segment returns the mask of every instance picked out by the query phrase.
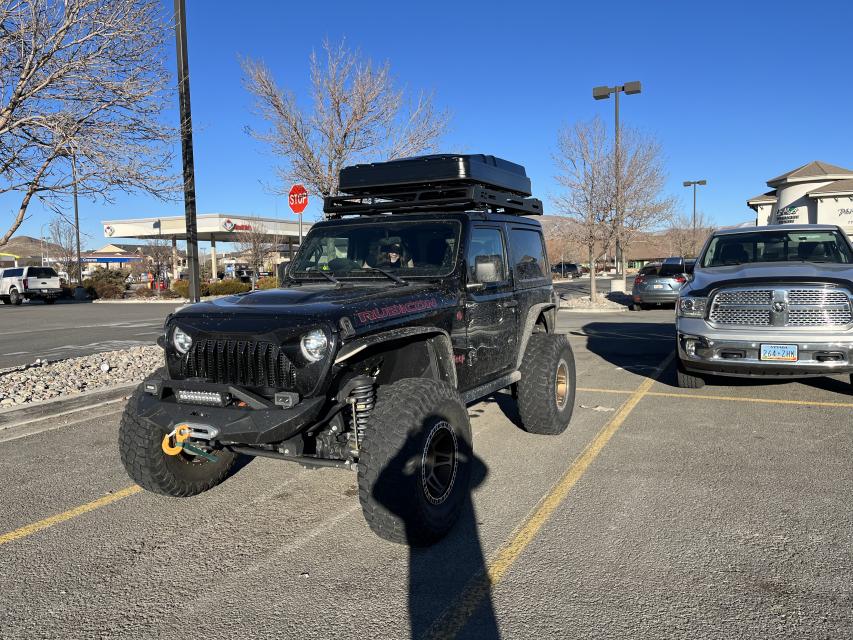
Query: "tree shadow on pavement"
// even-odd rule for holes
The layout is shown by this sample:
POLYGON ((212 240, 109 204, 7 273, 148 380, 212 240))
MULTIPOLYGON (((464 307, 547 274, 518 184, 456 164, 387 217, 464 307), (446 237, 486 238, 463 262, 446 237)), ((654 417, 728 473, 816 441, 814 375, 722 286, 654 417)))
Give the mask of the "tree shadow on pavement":
MULTIPOLYGON (((649 377, 654 373, 657 367, 675 348, 675 328, 673 323, 634 322, 627 319, 623 322, 592 322, 585 324, 581 329, 570 332, 573 335, 586 337, 588 350, 613 365, 632 373, 649 377)), ((669 371, 660 381, 675 386, 675 377, 673 371, 669 371)))
MULTIPOLYGON (((469 485, 458 487, 463 493, 459 519, 446 537, 430 547, 413 546, 418 537, 407 507, 400 507, 394 498, 387 499, 374 490, 374 498, 404 521, 406 538, 409 542, 408 602, 411 638, 427 638, 456 637, 458 632, 467 629, 472 637, 488 640, 500 638, 491 595, 491 586, 487 577, 487 567, 480 539, 477 520, 471 497, 472 491, 484 481, 488 474, 486 464, 469 450, 471 472, 469 485)), ((412 473, 411 449, 408 444, 383 468, 376 486, 383 486, 382 477, 395 478, 412 473)))

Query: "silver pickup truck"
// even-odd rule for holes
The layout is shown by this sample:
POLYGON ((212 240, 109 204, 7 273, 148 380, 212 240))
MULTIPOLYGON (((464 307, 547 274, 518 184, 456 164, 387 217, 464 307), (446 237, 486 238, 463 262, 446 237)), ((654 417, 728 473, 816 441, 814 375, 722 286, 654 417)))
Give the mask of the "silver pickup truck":
POLYGON ((681 289, 676 308, 679 387, 702 388, 707 374, 744 377, 789 378, 853 373, 853 246, 841 227, 827 225, 779 225, 716 231, 707 241, 698 259, 691 280, 681 289))

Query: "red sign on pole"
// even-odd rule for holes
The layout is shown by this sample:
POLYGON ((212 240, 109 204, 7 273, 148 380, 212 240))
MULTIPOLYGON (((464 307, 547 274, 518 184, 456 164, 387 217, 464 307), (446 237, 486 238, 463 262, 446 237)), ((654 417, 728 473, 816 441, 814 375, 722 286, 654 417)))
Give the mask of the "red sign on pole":
POLYGON ((304 186, 300 184, 296 184, 291 187, 288 196, 288 202, 291 209, 296 215, 301 215, 308 203, 308 193, 304 186))

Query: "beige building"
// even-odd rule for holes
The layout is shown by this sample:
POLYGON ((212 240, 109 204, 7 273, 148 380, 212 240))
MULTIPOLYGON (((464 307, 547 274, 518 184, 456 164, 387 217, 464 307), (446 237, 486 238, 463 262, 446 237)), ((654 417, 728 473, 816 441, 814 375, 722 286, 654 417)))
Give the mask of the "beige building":
POLYGON ((853 236, 853 171, 820 161, 814 161, 767 181, 772 190, 749 199, 746 204, 757 213, 757 225, 800 223, 840 225, 849 235, 853 236))

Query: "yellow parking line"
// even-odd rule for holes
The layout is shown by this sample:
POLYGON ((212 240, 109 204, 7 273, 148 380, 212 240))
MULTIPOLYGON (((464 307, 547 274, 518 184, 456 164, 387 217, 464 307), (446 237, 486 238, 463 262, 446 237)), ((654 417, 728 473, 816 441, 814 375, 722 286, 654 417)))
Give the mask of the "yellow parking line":
POLYGON ((671 353, 656 369, 651 377, 647 378, 632 394, 609 423, 602 428, 593 440, 573 462, 566 472, 548 494, 540 501, 532 515, 519 527, 509 541, 502 546, 489 564, 485 572, 473 578, 466 586, 455 606, 445 611, 428 632, 427 637, 437 639, 453 638, 463 627, 493 586, 499 583, 524 550, 534 538, 602 450, 673 359, 675 354, 671 353))
MULTIPOLYGON (((782 399, 771 399, 751 397, 742 397, 672 392, 655 392, 649 391, 645 395, 652 397, 659 397, 716 400, 736 402, 775 404, 820 407, 847 408, 853 408, 853 403, 822 401, 792 400, 782 399)), ((582 388, 578 387, 577 391, 617 394, 630 394, 634 391, 597 388, 582 388)))
POLYGON ((93 501, 79 506, 64 512, 0 535, 0 545, 26 537, 48 528, 118 501, 135 494, 142 490, 137 484, 126 488, 93 501))

